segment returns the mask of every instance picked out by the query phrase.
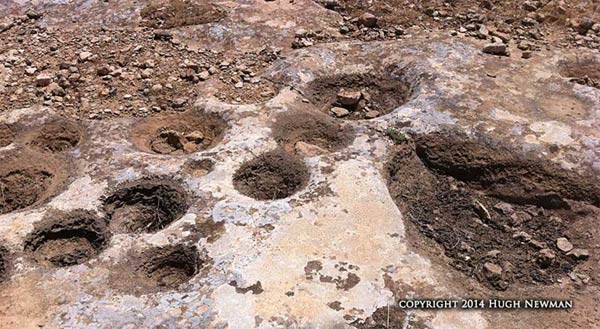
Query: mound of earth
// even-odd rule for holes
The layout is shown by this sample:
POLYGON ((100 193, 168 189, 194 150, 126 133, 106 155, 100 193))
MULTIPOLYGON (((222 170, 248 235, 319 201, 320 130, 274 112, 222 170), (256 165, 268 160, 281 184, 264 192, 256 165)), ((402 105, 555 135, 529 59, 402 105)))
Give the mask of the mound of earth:
MULTIPOLYGON (((517 156, 518 152, 489 141, 473 140, 459 134, 437 133, 416 138, 414 147, 408 144, 399 146, 387 167, 389 191, 399 207, 405 211, 416 231, 438 243, 449 258, 452 266, 496 289, 505 290, 515 284, 551 284, 589 258, 588 241, 584 236, 589 222, 599 212, 589 204, 597 204, 597 185, 587 178, 537 160, 517 156)), ((420 236, 416 235, 414 244, 418 249, 420 236)))
POLYGON ((276 141, 287 151, 291 153, 295 152, 310 155, 313 153, 317 154, 325 152, 333 152, 341 149, 349 145, 354 139, 354 133, 350 127, 341 125, 328 116, 318 112, 300 111, 296 111, 289 113, 281 113, 276 117, 276 121, 273 127, 273 135, 276 141))
POLYGON ((277 149, 263 154, 243 164, 235 173, 233 177, 233 183, 235 188, 241 193, 258 200, 273 200, 285 198, 292 195, 303 188, 308 182, 310 174, 308 169, 302 160, 298 159, 281 149, 277 149))

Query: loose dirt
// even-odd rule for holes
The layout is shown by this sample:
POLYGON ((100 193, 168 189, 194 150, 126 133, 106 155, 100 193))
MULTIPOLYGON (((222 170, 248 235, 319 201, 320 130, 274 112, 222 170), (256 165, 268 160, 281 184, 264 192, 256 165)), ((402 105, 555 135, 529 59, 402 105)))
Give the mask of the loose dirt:
POLYGON ((214 168, 215 162, 209 159, 203 159, 199 160, 189 160, 185 163, 183 168, 183 172, 189 175, 197 177, 204 176, 211 172, 214 168))
POLYGON ((168 29, 185 26, 204 24, 219 21, 227 15, 226 11, 210 1, 202 0, 170 0, 168 1, 153 1, 141 10, 140 14, 142 18, 142 25, 154 28, 168 29))
POLYGON ((27 208, 45 201, 62 189, 67 177, 66 175, 69 165, 60 159, 25 150, 22 150, 15 154, 11 154, 0 157, 0 214, 7 213, 27 208))
POLYGON ((199 268, 203 266, 203 262, 200 258, 196 247, 183 245, 176 245, 166 247, 154 248, 145 252, 141 257, 145 260, 136 270, 158 287, 167 288, 175 288, 188 280, 198 273, 199 268))
POLYGON ((272 200, 285 198, 290 196, 301 189, 307 184, 310 175, 308 169, 303 161, 293 156, 281 149, 277 149, 263 154, 243 164, 235 173, 233 177, 233 183, 235 188, 241 193, 258 200, 272 200))
POLYGON ((1 123, 0 124, 0 147, 5 147, 13 143, 13 142, 15 138, 15 134, 9 125, 1 123))
POLYGON ((583 249, 590 247, 586 239, 581 238, 592 223, 592 218, 599 212, 588 204, 597 202, 594 185, 589 179, 540 161, 519 157, 515 151, 488 141, 470 140, 465 136, 444 133, 429 135, 417 138, 414 146, 407 144, 400 146, 388 165, 388 184, 390 192, 398 205, 415 226, 408 229, 421 233, 415 236, 414 246, 419 249, 420 234, 438 242, 451 260, 452 266, 495 289, 504 290, 514 285, 548 284, 555 283, 562 276, 571 272, 587 258, 557 248, 558 238, 567 237, 576 248, 583 249))
POLYGON ((3 246, 0 246, 0 283, 7 279, 8 274, 9 270, 9 264, 8 257, 9 253, 7 249, 3 246))
POLYGON ((298 111, 282 113, 276 117, 276 121, 273 127, 273 135, 275 139, 287 152, 292 153, 296 152, 301 153, 302 146, 299 142, 315 146, 321 150, 327 152, 333 152, 341 149, 351 144, 354 139, 354 133, 351 127, 341 125, 328 116, 317 112, 298 110, 298 111))
POLYGON ((227 126, 226 122, 218 115, 199 111, 190 111, 188 112, 176 113, 163 115, 146 119, 135 126, 132 133, 132 141, 138 148, 144 151, 153 153, 173 155, 180 155, 197 152, 211 148, 217 145, 222 139, 225 130, 227 126))
POLYGON ((390 113, 408 100, 412 92, 412 86, 405 80, 402 69, 389 69, 391 73, 371 74, 344 74, 320 77, 310 83, 304 95, 321 111, 335 117, 352 120, 371 119, 390 113), (334 110, 342 108, 341 112, 334 110))
POLYGON ((30 144, 42 150, 52 152, 61 152, 76 147, 79 143, 81 139, 82 131, 75 123, 64 120, 56 120, 51 122, 46 123, 40 128, 35 131, 31 139, 30 144))
POLYGON ((109 196, 104 201, 104 208, 109 220, 110 230, 115 233, 151 233, 162 229, 185 214, 188 207, 188 194, 178 183, 165 179, 145 178, 139 180, 122 184, 109 196))
POLYGON ((25 251, 31 254, 38 262, 58 267, 77 265, 85 262, 99 254, 106 246, 109 239, 109 234, 106 229, 105 222, 90 211, 76 210, 68 213, 58 212, 52 212, 48 214, 39 222, 34 225, 34 230, 26 237, 25 246, 25 251))
POLYGON ((561 75, 569 79, 573 82, 584 85, 600 89, 600 63, 596 58, 588 57, 581 58, 577 57, 573 60, 563 60, 559 65, 559 71, 561 75))

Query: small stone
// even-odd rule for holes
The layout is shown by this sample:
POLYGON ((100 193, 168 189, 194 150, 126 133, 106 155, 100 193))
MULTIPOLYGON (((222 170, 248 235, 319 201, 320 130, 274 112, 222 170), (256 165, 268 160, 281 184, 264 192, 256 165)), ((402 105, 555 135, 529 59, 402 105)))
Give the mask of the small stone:
POLYGON ((567 255, 571 256, 572 257, 577 260, 585 260, 589 258, 590 257, 590 253, 587 249, 583 249, 575 248, 577 249, 572 249, 567 255))
POLYGON ((518 225, 519 224, 530 221, 532 218, 533 217, 529 214, 523 211, 515 211, 510 217, 513 223, 514 224, 518 225))
POLYGON ((154 39, 157 40, 168 41, 173 39, 173 36, 171 32, 166 30, 155 30, 154 33, 154 39))
POLYGON ((347 91, 341 90, 337 95, 337 102, 342 105, 347 106, 354 106, 358 104, 360 100, 362 95, 360 91, 347 91))
POLYGON ((541 266, 545 268, 545 267, 549 267, 554 261, 556 257, 555 252, 550 249, 545 248, 539 251, 538 257, 538 261, 541 266))
POLYGON ((336 117, 341 118, 346 116, 350 114, 350 113, 347 109, 339 107, 333 107, 331 110, 331 111, 336 117))
POLYGON ((140 75, 143 79, 147 79, 152 77, 154 71, 150 68, 148 68, 141 71, 140 75))
POLYGON ((102 66, 97 68, 97 75, 100 76, 105 76, 109 74, 110 72, 110 71, 109 67, 105 66, 102 66))
POLYGON ((87 52, 85 51, 80 53, 79 54, 79 59, 82 63, 83 62, 90 60, 93 55, 91 52, 87 52))
POLYGON ((59 84, 55 83, 52 83, 47 87, 46 92, 47 92, 55 96, 63 96, 65 95, 65 91, 64 90, 59 84))
POLYGON ((573 245, 571 244, 567 238, 562 237, 557 239, 556 244, 558 249, 564 252, 568 252, 572 250, 573 249, 573 245))
POLYGON ((577 28, 577 32, 581 35, 585 35, 589 32, 588 31, 592 29, 594 25, 594 21, 588 18, 583 18, 579 24, 577 28))
POLYGON ((203 143, 201 142, 205 139, 205 135, 200 131, 194 131, 185 135, 185 139, 190 142, 192 142, 198 144, 203 143))
POLYGON ((160 84, 156 84, 151 87, 151 91, 154 93, 159 93, 163 90, 163 86, 160 84))
POLYGON ((493 209, 507 216, 510 216, 514 211, 513 207, 511 204, 504 202, 500 202, 493 206, 493 209))
POLYGON ((370 13, 365 13, 359 17, 357 21, 358 25, 361 25, 367 27, 376 27, 377 25, 378 18, 374 15, 370 13))
POLYGON ((524 59, 528 59, 532 57, 533 53, 530 51, 523 51, 521 57, 524 59))
POLYGON ((46 73, 41 73, 43 74, 39 74, 36 78, 36 86, 39 87, 44 87, 48 86, 51 82, 53 77, 46 73))
POLYGON ((379 111, 371 110, 373 111, 369 111, 365 114, 365 118, 368 119, 372 119, 376 118, 380 116, 380 112, 379 111))
POLYGON ((508 50, 508 46, 504 44, 498 43, 494 43, 486 45, 483 49, 482 48, 483 53, 501 56, 510 56, 510 54, 508 50))
POLYGON ((172 106, 175 108, 180 108, 184 106, 187 102, 187 99, 185 98, 177 98, 172 101, 172 106))
POLYGON ((503 268, 498 265, 490 262, 486 262, 483 267, 484 267, 486 277, 491 280, 496 280, 501 278, 503 270, 501 269, 503 268))
POLYGON ((486 256, 494 258, 495 258, 502 252, 499 250, 493 250, 489 251, 486 255, 486 256))
POLYGON ((37 72, 37 69, 33 67, 29 67, 25 69, 26 74, 30 76, 31 76, 37 72))
POLYGON ((210 74, 209 71, 203 71, 198 74, 198 78, 202 81, 206 80, 210 78, 210 74))

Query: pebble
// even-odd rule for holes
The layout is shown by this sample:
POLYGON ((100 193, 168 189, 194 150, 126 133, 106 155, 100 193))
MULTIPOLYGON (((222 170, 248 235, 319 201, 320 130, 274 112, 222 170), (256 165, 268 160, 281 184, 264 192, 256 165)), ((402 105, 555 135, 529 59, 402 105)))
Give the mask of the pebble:
POLYGON ((486 45, 483 49, 482 48, 483 53, 501 56, 510 56, 510 54, 508 50, 508 46, 504 44, 498 43, 494 43, 486 45))
POLYGON ((364 13, 359 17, 357 21, 358 25, 361 25, 367 27, 376 27, 377 25, 378 18, 374 15, 370 13, 364 13))
POLYGON ((350 110, 349 112, 347 109, 339 107, 333 107, 331 110, 331 111, 336 117, 341 118, 346 116, 350 114, 350 110))
POLYGON ((571 256, 572 257, 577 260, 585 260, 589 258, 590 257, 590 253, 587 249, 583 249, 575 248, 577 249, 572 249, 567 255, 571 256))
POLYGON ((345 91, 341 90, 337 95, 337 102, 342 105, 347 106, 353 106, 358 104, 362 96, 362 95, 360 91, 345 91))
POLYGON ((556 244, 558 249, 564 252, 568 252, 572 250, 573 249, 573 245, 571 244, 567 238, 562 237, 557 239, 556 244))
POLYGON ((44 87, 48 86, 51 82, 53 77, 46 73, 41 73, 43 74, 39 74, 36 78, 36 86, 39 87, 44 87))
POLYGON ((488 279, 500 279, 502 275, 503 269, 498 265, 490 262, 486 262, 483 267, 484 267, 485 273, 487 278, 488 276, 488 279))

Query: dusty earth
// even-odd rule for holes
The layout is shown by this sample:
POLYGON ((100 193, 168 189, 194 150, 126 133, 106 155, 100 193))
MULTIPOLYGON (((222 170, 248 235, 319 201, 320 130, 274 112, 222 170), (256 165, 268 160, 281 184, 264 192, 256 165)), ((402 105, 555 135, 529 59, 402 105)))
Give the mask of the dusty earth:
POLYGON ((0 0, 0 328, 600 328, 600 129, 600 3, 592 1, 290 0, 40 1, 0 0), (412 310, 398 307, 400 299, 572 299, 574 308, 566 310, 412 310))

